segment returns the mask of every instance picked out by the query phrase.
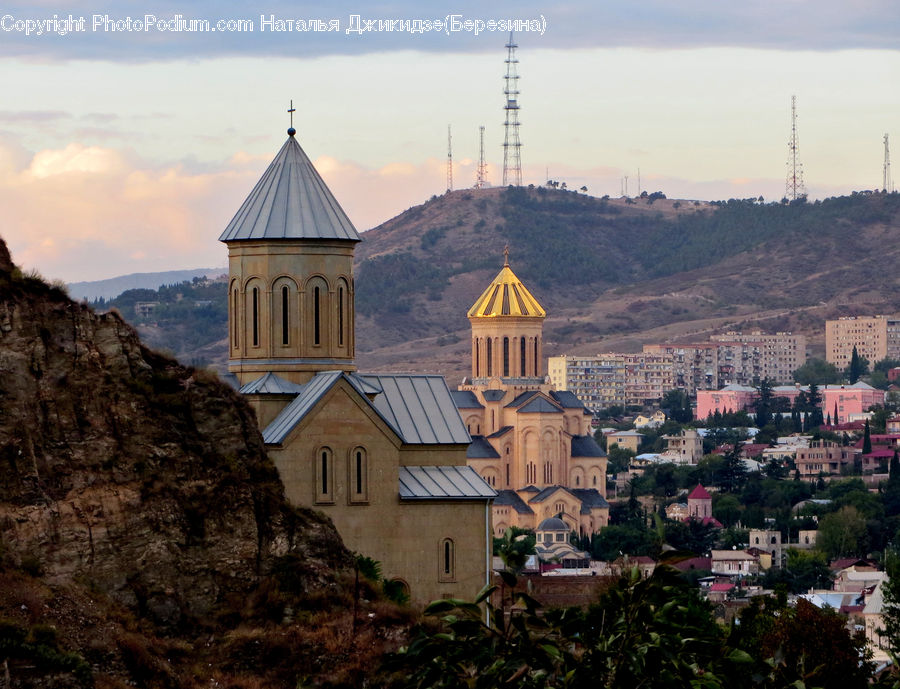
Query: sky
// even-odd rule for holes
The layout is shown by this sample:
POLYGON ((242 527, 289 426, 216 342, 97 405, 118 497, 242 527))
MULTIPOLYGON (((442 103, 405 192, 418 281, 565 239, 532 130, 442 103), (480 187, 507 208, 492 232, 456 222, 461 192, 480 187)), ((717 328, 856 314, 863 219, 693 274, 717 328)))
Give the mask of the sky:
POLYGON ((253 7, 238 2, 38 2, 0 8, 0 232, 21 267, 64 281, 92 280, 139 272, 226 266, 227 251, 217 238, 286 138, 291 100, 297 138, 360 232, 446 190, 447 126, 451 126, 454 188, 473 186, 476 174, 479 126, 483 126, 489 181, 501 182, 506 24, 517 21, 521 153, 524 183, 542 184, 549 178, 598 196, 627 193, 662 191, 669 197, 708 200, 755 197, 778 201, 785 193, 792 96, 796 96, 799 155, 810 199, 881 187, 886 132, 900 141, 900 15, 893 0, 747 0, 646 0, 640 3, 597 1, 485 3, 270 3, 253 7), (190 31, 192 20, 206 20, 215 31, 190 31))

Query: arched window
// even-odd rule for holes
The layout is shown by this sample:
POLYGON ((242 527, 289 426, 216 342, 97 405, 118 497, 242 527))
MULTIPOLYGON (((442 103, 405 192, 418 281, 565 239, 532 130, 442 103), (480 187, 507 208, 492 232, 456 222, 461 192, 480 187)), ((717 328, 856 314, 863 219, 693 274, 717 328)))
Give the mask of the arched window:
POLYGON ((338 345, 342 347, 344 346, 344 290, 343 286, 339 286, 338 291, 338 345))
POLYGON ((480 340, 476 338, 474 345, 475 364, 474 369, 474 373, 476 377, 480 376, 480 340))
POLYGON ((510 374, 509 370, 510 366, 510 345, 508 337, 503 337, 503 376, 508 378, 510 374))
POLYGON ((349 488, 348 495, 350 503, 365 503, 368 501, 367 468, 367 453, 364 447, 357 447, 351 450, 348 464, 349 468, 349 488))
POLYGON ((282 341, 282 345, 289 345, 289 313, 290 291, 287 285, 283 285, 281 289, 281 319, 282 341))
POLYGON ((526 376, 526 342, 524 337, 519 338, 520 346, 520 374, 523 378, 526 376))
POLYGON ((254 347, 259 347, 259 291, 257 287, 253 287, 251 299, 252 300, 251 309, 252 333, 252 343, 254 347))
POLYGON ((538 341, 536 337, 533 342, 534 345, 533 349, 534 369, 534 375, 535 377, 539 375, 540 368, 538 364, 538 341))
POLYGON ((231 324, 232 328, 232 339, 234 348, 238 349, 240 345, 239 330, 239 291, 235 288, 232 292, 231 324))
POLYGON ((320 290, 319 286, 314 286, 313 303, 313 323, 314 335, 313 340, 315 345, 317 346, 321 344, 321 333, 320 290))
POLYGON ((446 538, 441 541, 439 554, 440 560, 439 573, 440 571, 439 580, 442 582, 450 582, 455 581, 455 545, 453 539, 446 538))
POLYGON ((486 361, 487 375, 489 378, 492 374, 492 339, 487 337, 486 350, 486 361))
POLYGON ((334 479, 334 468, 333 455, 331 449, 323 446, 316 451, 314 462, 315 468, 315 502, 320 503, 333 503, 334 499, 333 491, 334 479))

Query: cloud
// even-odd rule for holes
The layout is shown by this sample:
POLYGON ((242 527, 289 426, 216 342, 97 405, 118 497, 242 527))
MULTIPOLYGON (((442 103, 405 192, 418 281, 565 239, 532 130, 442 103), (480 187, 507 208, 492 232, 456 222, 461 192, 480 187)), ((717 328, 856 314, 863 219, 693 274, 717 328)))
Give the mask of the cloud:
POLYGON ((294 3, 278 0, 267 3, 264 11, 248 10, 246 4, 233 1, 181 3, 155 2, 137 10, 108 9, 82 0, 67 3, 65 13, 41 5, 8 10, 14 21, 52 18, 54 13, 85 18, 85 31, 26 36, 22 31, 3 31, 0 56, 45 60, 91 59, 140 62, 190 57, 207 58, 243 55, 313 57, 413 50, 460 53, 495 51, 505 38, 505 32, 471 31, 418 33, 398 30, 354 33, 350 17, 356 14, 369 19, 445 19, 453 13, 464 19, 496 20, 541 19, 546 22, 544 34, 520 32, 516 40, 529 47, 573 49, 599 47, 686 48, 728 46, 828 51, 861 48, 895 49, 900 20, 894 0, 859 0, 850 5, 844 0, 749 0, 739 3, 716 0, 646 0, 640 3, 590 3, 585 0, 555 5, 532 0, 493 3, 487 9, 483 3, 465 0, 444 7, 406 1, 362 6, 358 3, 294 3), (173 30, 113 31, 105 21, 94 27, 94 14, 114 21, 143 20, 146 13, 162 19, 207 20, 213 28, 218 20, 252 20, 254 28, 240 32, 173 30), (288 20, 337 20, 340 31, 263 31, 261 17, 288 20))

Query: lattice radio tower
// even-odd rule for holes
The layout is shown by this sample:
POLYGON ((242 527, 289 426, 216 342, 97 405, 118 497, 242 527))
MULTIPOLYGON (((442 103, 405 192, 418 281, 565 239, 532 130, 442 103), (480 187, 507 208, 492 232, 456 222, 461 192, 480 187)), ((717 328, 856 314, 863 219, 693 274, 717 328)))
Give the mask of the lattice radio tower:
POLYGON ((796 122, 796 96, 792 94, 791 101, 791 138, 788 143, 789 151, 787 165, 787 173, 785 197, 790 201, 805 198, 807 195, 803 179, 803 173, 802 164, 799 160, 799 145, 796 122))
POLYGON ((883 184, 882 188, 884 192, 891 193, 894 191, 891 175, 889 146, 889 138, 888 133, 885 133, 884 138, 884 155, 883 178, 883 184))
POLYGON ((518 77, 517 69, 518 61, 515 55, 515 51, 518 46, 513 42, 513 33, 510 31, 510 37, 507 45, 506 74, 504 78, 504 93, 506 97, 503 152, 503 167, 502 182, 503 186, 512 185, 521 187, 522 179, 519 132, 518 77))
POLYGON ((447 161, 447 169, 446 173, 447 181, 447 191, 449 192, 453 190, 453 171, 451 137, 451 127, 448 123, 448 133, 447 140, 448 144, 447 161))
POLYGON ((485 161, 484 146, 484 132, 485 128, 483 125, 479 127, 480 145, 479 160, 476 173, 476 178, 475 189, 484 189, 487 183, 487 166, 485 161))

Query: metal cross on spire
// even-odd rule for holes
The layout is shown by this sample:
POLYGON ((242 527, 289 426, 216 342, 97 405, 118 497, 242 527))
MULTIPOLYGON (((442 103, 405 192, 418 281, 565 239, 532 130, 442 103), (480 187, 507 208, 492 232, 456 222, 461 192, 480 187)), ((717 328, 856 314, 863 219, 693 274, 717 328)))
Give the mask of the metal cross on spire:
POLYGON ((504 248, 504 265, 507 266, 509 265, 509 246, 507 243, 504 248))
POLYGON ((290 107, 287 111, 290 116, 290 126, 288 130, 288 134, 293 137, 296 132, 293 126, 293 113, 296 111, 293 107, 293 103, 292 98, 290 102, 290 107))

